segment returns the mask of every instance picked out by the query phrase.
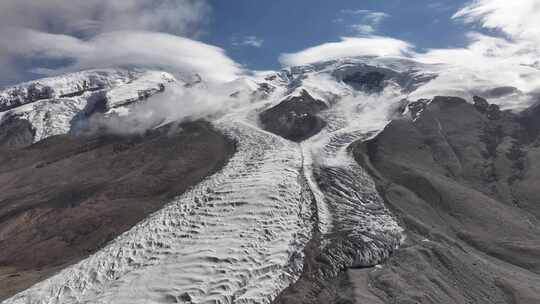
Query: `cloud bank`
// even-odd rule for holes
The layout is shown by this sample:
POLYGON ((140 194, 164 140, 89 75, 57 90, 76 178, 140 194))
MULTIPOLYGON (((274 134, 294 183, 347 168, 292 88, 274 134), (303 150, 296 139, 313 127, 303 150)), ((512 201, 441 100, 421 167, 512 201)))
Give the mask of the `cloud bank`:
POLYGON ((121 135, 134 134, 141 134, 151 129, 171 123, 177 123, 202 119, 216 119, 249 103, 253 97, 253 92, 250 84, 242 81, 237 80, 232 82, 222 83, 217 83, 211 86, 206 84, 187 87, 182 83, 170 83, 163 93, 152 96, 151 101, 135 104, 121 110, 106 114, 97 113, 90 117, 82 129, 82 132, 91 134, 95 132, 102 131, 121 135))
POLYGON ((519 41, 531 41, 540 42, 540 8, 540 2, 533 0, 507 1, 501 0, 475 0, 456 13, 453 18, 461 18, 468 23, 477 23, 486 28, 495 29, 507 34, 512 39, 519 41))
MULTIPOLYGON (((284 54, 279 59, 284 66, 302 65, 345 57, 368 56, 381 56, 406 58, 433 65, 439 74, 438 78, 416 92, 416 97, 426 97, 444 93, 466 97, 473 93, 483 89, 492 89, 498 86, 513 86, 525 94, 510 96, 513 101, 505 100, 499 101, 510 107, 517 108, 537 100, 540 95, 540 2, 533 0, 510 1, 502 0, 476 0, 467 4, 452 17, 456 21, 476 26, 491 33, 490 35, 472 31, 465 33, 467 41, 466 46, 459 48, 433 49, 418 53, 411 43, 393 38, 377 36, 368 36, 360 38, 343 38, 338 42, 327 43, 294 53, 284 54)), ((366 11, 352 11, 348 14, 360 14, 366 11)))
POLYGON ((200 29, 210 11, 209 6, 203 0, 124 0, 120 1, 98 0, 39 0, 5 0, 0 3, 0 68, 3 72, 0 76, 0 84, 11 83, 28 77, 28 73, 59 73, 88 68, 134 65, 159 68, 174 72, 198 73, 210 81, 226 81, 235 78, 241 71, 240 67, 228 57, 222 49, 191 40, 201 34, 200 29))
POLYGON ((480 0, 471 2, 454 14, 453 19, 489 30, 492 34, 488 35, 475 32, 466 33, 469 42, 465 47, 450 49, 431 49, 424 53, 416 54, 413 59, 428 63, 443 63, 447 65, 446 70, 436 81, 423 88, 424 91, 435 91, 443 88, 468 91, 496 86, 513 86, 526 94, 512 96, 500 102, 509 108, 520 108, 537 101, 540 90, 540 3, 535 0, 505 1, 496 0, 480 0))
POLYGON ((392 38, 376 36, 368 36, 366 37, 343 37, 340 42, 335 42, 327 43, 317 46, 295 53, 290 53, 281 55, 279 61, 286 66, 290 66, 303 65, 319 61, 326 61, 345 57, 366 56, 389 56, 394 57, 405 56, 412 50, 412 45, 404 41, 392 38))

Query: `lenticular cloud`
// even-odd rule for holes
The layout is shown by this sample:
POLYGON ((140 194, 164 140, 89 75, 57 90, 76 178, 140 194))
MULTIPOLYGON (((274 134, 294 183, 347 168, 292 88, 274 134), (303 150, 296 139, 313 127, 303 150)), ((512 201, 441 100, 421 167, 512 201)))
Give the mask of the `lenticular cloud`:
POLYGON ((467 40, 465 46, 459 48, 429 49, 424 52, 415 51, 412 43, 388 37, 372 36, 357 38, 343 38, 338 42, 327 43, 309 48, 296 53, 283 54, 280 59, 281 63, 286 66, 301 65, 345 57, 366 56, 379 56, 411 59, 437 67, 434 72, 440 76, 415 92, 410 98, 431 97, 435 95, 449 95, 470 98, 475 94, 491 91, 500 87, 512 88, 508 96, 498 96, 492 101, 510 109, 519 109, 525 107, 538 100, 540 93, 540 2, 533 0, 514 1, 492 0, 480 0, 471 2, 456 13, 452 18, 457 21, 480 26, 493 32, 489 35, 473 31, 464 34, 467 40))
POLYGON ((239 66, 226 56, 222 49, 189 39, 198 36, 200 27, 209 12, 209 8, 205 1, 182 0, 159 0, 155 1, 133 0, 118 1, 98 0, 76 0, 72 1, 50 0, 37 1, 25 0, 9 0, 0 2, 0 68, 5 71, 0 78, 0 85, 32 77, 29 73, 33 73, 35 78, 45 73, 54 74, 89 68, 124 66, 132 65, 163 69, 173 72, 199 73, 209 81, 226 81, 234 79, 240 72, 239 66))
POLYGON ((345 57, 364 56, 404 56, 411 50, 411 44, 404 41, 387 37, 370 36, 366 37, 345 37, 339 42, 335 42, 327 43, 307 49, 297 53, 283 54, 280 58, 280 62, 284 65, 288 66, 303 65, 320 61, 326 61, 345 57))

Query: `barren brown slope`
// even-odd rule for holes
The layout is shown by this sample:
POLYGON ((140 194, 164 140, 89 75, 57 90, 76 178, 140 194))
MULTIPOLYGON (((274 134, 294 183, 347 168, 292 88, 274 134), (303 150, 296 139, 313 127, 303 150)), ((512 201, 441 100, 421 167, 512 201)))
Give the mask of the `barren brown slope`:
POLYGON ((57 136, 23 149, 0 151, 0 300, 26 288, 48 276, 57 270, 82 259, 137 223, 169 201, 223 166, 234 151, 234 144, 205 122, 192 122, 177 126, 171 125, 150 131, 143 135, 121 136, 107 135, 88 137, 57 136))
POLYGON ((371 171, 386 202, 407 230, 407 239, 403 247, 379 269, 365 270, 349 270, 349 279, 356 303, 362 303, 363 295, 376 296, 381 303, 540 303, 540 150, 537 126, 540 116, 535 107, 521 115, 497 111, 496 107, 489 108, 479 100, 476 107, 459 98, 437 97, 423 112, 417 120, 403 119, 394 121, 376 138, 366 143, 359 143, 353 147, 356 159, 371 171))

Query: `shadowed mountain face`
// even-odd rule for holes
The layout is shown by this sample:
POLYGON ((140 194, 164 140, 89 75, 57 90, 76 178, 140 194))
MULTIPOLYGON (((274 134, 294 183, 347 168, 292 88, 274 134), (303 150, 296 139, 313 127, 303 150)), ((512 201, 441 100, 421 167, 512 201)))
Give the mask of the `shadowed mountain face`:
POLYGON ((193 122, 179 125, 170 125, 139 135, 126 136, 104 135, 87 137, 55 136, 23 149, 0 151, 0 282, 0 300, 26 288, 68 265, 80 260, 160 208, 169 201, 223 166, 234 151, 234 144, 205 122, 193 122))
POLYGON ((387 76, 379 72, 368 72, 366 73, 358 73, 350 75, 344 77, 343 82, 351 86, 357 90, 361 91, 374 92, 381 92, 384 88, 383 82, 387 76))
POLYGON ((15 117, 8 117, 3 120, 0 126, 0 148, 4 149, 7 148, 7 149, 20 148, 31 145, 33 141, 35 132, 29 122, 15 117))
MULTIPOLYGON (((0 299, 16 294, 6 303, 281 303, 288 304, 341 303, 540 303, 540 211, 538 187, 540 176, 540 105, 519 114, 500 111, 499 107, 477 96, 472 105, 459 98, 441 97, 408 103, 406 96, 436 77, 437 68, 407 60, 355 58, 297 67, 267 75, 255 75, 215 88, 197 75, 195 81, 181 81, 163 72, 91 71, 42 80, 52 91, 26 83, 1 93, 5 106, 0 118, 0 299), (220 93, 234 100, 229 111, 210 112, 211 125, 202 121, 157 127, 174 118, 141 114, 173 96, 179 103, 156 112, 184 111, 200 95, 203 99, 220 93), (109 128, 126 131, 153 129, 139 135, 121 136, 106 133, 109 128), (400 118, 387 125, 392 116, 400 118)), ((491 98, 505 96, 504 102, 534 96, 510 86, 467 92, 491 98)))
POLYGON ((300 96, 290 98, 283 101, 278 105, 261 113, 260 119, 264 129, 268 131, 281 136, 287 139, 298 142, 302 141, 320 132, 326 126, 326 122, 316 115, 328 107, 324 102, 315 99, 307 92, 304 90, 300 96))
POLYGON ((372 141, 355 144, 353 148, 357 161, 370 171, 385 201, 407 230, 407 241, 382 267, 371 270, 349 270, 347 275, 351 302, 362 303, 540 303, 540 195, 538 188, 540 181, 540 143, 538 123, 540 116, 536 106, 520 115, 502 111, 480 98, 475 98, 475 106, 459 98, 437 97, 421 112, 416 120, 402 119, 394 121, 372 141), (362 302, 372 297, 372 301, 362 302))

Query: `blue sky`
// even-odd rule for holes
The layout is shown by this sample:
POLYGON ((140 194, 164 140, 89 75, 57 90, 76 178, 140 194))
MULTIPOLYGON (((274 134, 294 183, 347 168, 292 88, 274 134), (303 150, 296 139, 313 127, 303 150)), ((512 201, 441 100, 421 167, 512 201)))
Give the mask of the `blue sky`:
POLYGON ((369 34, 393 37, 410 42, 420 51, 426 48, 451 48, 465 46, 466 39, 463 33, 468 28, 462 23, 451 20, 451 16, 467 3, 462 0, 385 0, 367 0, 363 1, 355 0, 334 1, 322 0, 280 0, 268 1, 236 0, 232 1, 210 0, 212 11, 204 32, 199 39, 205 42, 224 48, 232 59, 248 68, 257 70, 274 69, 281 67, 278 59, 280 54, 294 52, 313 46, 332 41, 339 41, 342 36, 350 37, 365 35, 365 31, 360 33, 354 25, 370 25, 374 31, 369 34), (369 12, 386 14, 375 24, 371 24, 375 20, 367 18, 369 12), (256 44, 242 44, 243 38, 256 44))
MULTIPOLYGON (((161 69, 180 75, 200 74, 210 81, 220 82, 233 80, 254 70, 273 70, 281 68, 283 64, 294 65, 352 56, 386 56, 403 57, 429 63, 445 64, 461 70, 468 69, 492 79, 493 73, 484 72, 503 63, 510 67, 529 66, 540 69, 540 6, 539 0, 344 0, 340 1, 318 0, 126 0, 119 1, 102 0, 0 0, 0 86, 43 77, 92 68, 131 67, 161 69)), ((516 78, 511 75, 504 82, 516 78)))

